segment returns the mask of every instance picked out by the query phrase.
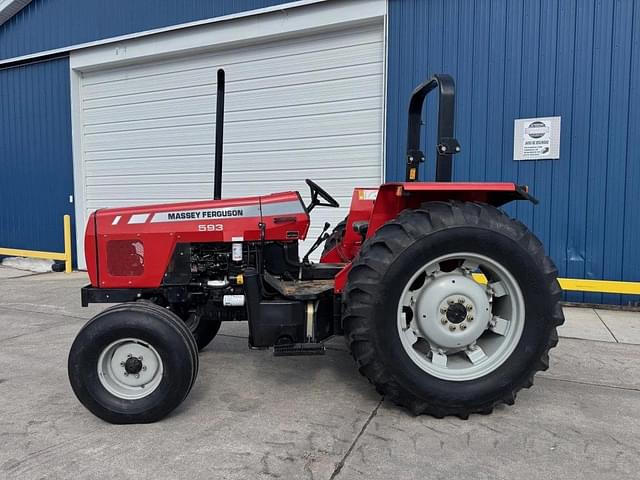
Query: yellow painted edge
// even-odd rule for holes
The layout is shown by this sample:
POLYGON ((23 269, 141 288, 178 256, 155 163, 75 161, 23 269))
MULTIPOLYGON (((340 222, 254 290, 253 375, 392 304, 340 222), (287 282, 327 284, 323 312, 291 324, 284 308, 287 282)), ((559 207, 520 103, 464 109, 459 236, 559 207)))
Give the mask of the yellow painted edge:
POLYGON ((70 215, 64 215, 63 219, 64 239, 64 247, 65 251, 63 253, 31 250, 7 248, 0 248, 0 255, 31 258, 37 258, 64 261, 65 263, 65 273, 72 273, 72 248, 71 225, 71 219, 70 215))
POLYGON ((559 278, 558 280, 561 287, 565 290, 621 294, 633 294, 640 295, 640 282, 632 282, 614 281, 559 278))
POLYGON ((70 215, 64 215, 63 219, 64 237, 64 249, 65 273, 72 273, 72 251, 71 228, 71 219, 70 215))
POLYGON ((56 260, 66 260, 66 256, 65 253, 50 252, 42 251, 38 251, 18 249, 4 248, 0 248, 0 255, 33 258, 38 258, 56 260))
MULTIPOLYGON (((605 280, 577 279, 563 278, 558 279, 560 285, 563 290, 574 291, 579 291, 599 293, 626 294, 631 294, 640 295, 640 282, 609 281, 605 280)), ((481 274, 473 274, 474 279, 478 282, 484 284, 488 283, 485 276, 481 274)))

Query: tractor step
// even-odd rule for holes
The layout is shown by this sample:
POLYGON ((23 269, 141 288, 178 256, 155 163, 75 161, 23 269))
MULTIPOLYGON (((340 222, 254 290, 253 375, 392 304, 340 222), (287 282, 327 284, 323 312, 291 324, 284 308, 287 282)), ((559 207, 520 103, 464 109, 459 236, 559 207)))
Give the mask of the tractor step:
POLYGON ((273 350, 274 356, 295 356, 324 355, 326 350, 324 343, 295 343, 291 344, 275 345, 273 350))

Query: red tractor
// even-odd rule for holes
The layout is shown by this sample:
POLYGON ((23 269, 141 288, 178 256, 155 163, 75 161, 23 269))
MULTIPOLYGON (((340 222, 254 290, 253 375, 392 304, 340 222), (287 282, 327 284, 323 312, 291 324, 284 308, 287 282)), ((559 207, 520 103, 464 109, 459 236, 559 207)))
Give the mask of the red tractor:
POLYGON ((111 423, 149 423, 163 418, 186 398, 198 372, 198 352, 213 339, 223 321, 248 320, 250 348, 272 348, 275 355, 308 355, 325 353, 324 341, 335 335, 343 335, 361 373, 388 399, 416 414, 468 417, 471 413, 489 413, 499 403, 512 404, 519 389, 530 387, 536 372, 548 368, 548 351, 557 344, 556 327, 563 323, 557 271, 538 240, 523 224, 507 216, 499 207, 514 200, 537 202, 524 187, 511 183, 451 183, 451 156, 461 150, 454 136, 454 83, 449 75, 437 75, 414 90, 409 107, 406 183, 386 183, 377 188, 355 188, 348 216, 328 235, 328 223, 311 250, 326 244, 319 264, 298 257, 298 241, 306 239, 312 210, 318 206, 339 207, 329 193, 308 179, 312 199, 306 206, 298 192, 220 200, 221 180, 224 72, 218 71, 215 199, 205 201, 99 210, 91 214, 86 228, 85 253, 91 284, 82 289, 82 303, 118 303, 95 316, 80 331, 71 348, 68 364, 70 382, 77 397, 94 414, 111 423), (426 94, 439 90, 436 182, 416 183, 419 164, 425 160, 420 148, 421 114, 426 94))

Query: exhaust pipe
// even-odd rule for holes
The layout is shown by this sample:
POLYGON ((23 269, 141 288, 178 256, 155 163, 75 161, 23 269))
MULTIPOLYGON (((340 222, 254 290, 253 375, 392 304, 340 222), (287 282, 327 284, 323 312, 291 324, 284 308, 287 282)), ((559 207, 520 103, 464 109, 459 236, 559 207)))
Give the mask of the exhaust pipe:
POLYGON ((217 200, 221 199, 222 187, 222 167, 223 145, 224 108, 225 82, 225 71, 221 67, 217 72, 217 84, 216 107, 215 132, 215 154, 214 177, 214 194, 213 199, 217 200))

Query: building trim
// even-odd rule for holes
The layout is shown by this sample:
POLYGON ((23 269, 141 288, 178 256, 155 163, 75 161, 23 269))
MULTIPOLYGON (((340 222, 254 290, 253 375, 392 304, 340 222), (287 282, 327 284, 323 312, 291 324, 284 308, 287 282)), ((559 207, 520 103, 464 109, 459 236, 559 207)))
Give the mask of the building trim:
POLYGON ((223 49, 254 42, 286 38, 287 35, 296 35, 300 32, 320 32, 325 30, 339 28, 343 25, 360 23, 384 18, 386 14, 386 0, 342 0, 323 4, 311 5, 286 12, 278 11, 267 12, 251 18, 236 18, 210 25, 202 25, 181 30, 167 32, 150 38, 146 36, 76 51, 70 57, 70 69, 86 72, 114 66, 123 66, 129 63, 138 63, 164 57, 223 49))
POLYGON ((4 24, 25 7, 33 0, 0 0, 0 25, 4 24))
MULTIPOLYGON (((223 22, 236 19, 260 15, 267 13, 287 10, 303 6, 330 1, 328 0, 298 0, 274 6, 240 12, 222 16, 164 27, 117 36, 104 39, 67 46, 5 59, 0 59, 0 69, 7 64, 13 66, 16 64, 26 63, 42 57, 51 57, 69 53, 75 51, 102 45, 134 39, 178 30, 223 22)), ((26 2, 26 0, 12 0, 16 3, 20 1, 26 2)))

